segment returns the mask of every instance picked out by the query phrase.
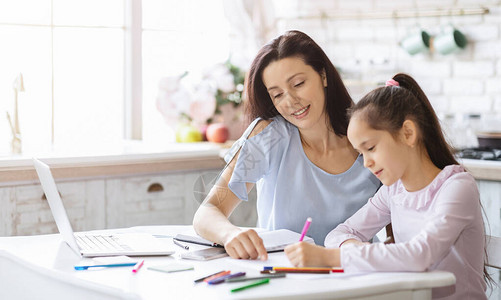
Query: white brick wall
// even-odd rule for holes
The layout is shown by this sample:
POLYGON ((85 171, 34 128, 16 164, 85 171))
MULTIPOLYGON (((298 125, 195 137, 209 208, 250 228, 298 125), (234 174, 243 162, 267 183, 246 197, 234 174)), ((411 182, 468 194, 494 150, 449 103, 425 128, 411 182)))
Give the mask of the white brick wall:
POLYGON ((494 95, 501 95, 501 78, 490 78, 485 81, 486 86, 486 93, 494 95))
POLYGON ((454 78, 452 79, 445 79, 443 86, 443 93, 448 96, 479 96, 483 95, 484 91, 484 86, 482 82, 478 80, 470 79, 458 79, 454 78))
POLYGON ((495 62, 491 61, 484 61, 475 60, 471 61, 452 61, 453 69, 453 76, 457 77, 466 78, 470 78, 478 80, 481 79, 486 79, 493 76, 494 72, 495 62))
POLYGON ((496 111, 501 111, 501 96, 495 96, 494 105, 493 109, 496 111))
MULTIPOLYGON (((490 113, 492 105, 492 101, 490 97, 486 96, 454 96, 452 101, 450 99, 450 107, 451 111, 467 113, 490 113)), ((448 98, 451 99, 451 97, 448 98)))
POLYGON ((375 87, 377 82, 383 82, 390 76, 398 72, 405 72, 415 77, 429 97, 437 113, 495 113, 501 117, 501 1, 493 0, 418 0, 400 0, 397 7, 394 0, 359 0, 355 1, 333 0, 276 0, 277 8, 276 13, 279 18, 277 29, 279 33, 289 29, 301 30, 312 36, 324 49, 335 64, 346 72, 341 75, 352 83, 354 79, 365 83, 369 82, 368 87, 356 86, 349 88, 355 101, 362 97, 362 93, 375 87), (444 56, 436 53, 425 53, 412 56, 406 53, 399 45, 400 41, 419 26, 433 36, 441 32, 442 26, 453 25, 464 33, 469 41, 467 47, 460 52, 444 56), (326 20, 310 18, 298 20, 294 16, 348 13, 369 13, 375 11, 382 11, 410 9, 434 9, 454 7, 487 7, 491 12, 486 15, 393 19, 378 19, 326 20))

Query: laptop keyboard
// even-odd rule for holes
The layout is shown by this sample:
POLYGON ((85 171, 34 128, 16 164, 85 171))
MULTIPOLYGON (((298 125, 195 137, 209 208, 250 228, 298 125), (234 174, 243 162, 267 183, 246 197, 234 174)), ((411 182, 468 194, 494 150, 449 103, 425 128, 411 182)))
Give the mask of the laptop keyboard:
POLYGON ((132 249, 128 246, 119 244, 118 238, 114 236, 100 235, 75 235, 77 243, 82 250, 99 251, 109 250, 120 251, 131 251, 132 249))

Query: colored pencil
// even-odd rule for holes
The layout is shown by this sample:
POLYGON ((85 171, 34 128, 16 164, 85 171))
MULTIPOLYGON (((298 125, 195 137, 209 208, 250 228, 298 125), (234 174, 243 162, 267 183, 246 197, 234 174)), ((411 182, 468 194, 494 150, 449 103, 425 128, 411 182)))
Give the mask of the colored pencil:
POLYGON ((269 278, 268 278, 261 280, 251 283, 247 285, 242 286, 231 290, 232 294, 234 292, 237 292, 246 289, 258 286, 260 285, 269 283, 269 278))

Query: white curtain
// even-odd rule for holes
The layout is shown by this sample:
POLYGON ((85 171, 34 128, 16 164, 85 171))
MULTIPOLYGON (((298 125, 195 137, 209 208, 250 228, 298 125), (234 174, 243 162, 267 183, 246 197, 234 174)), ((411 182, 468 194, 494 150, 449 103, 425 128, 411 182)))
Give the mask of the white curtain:
POLYGON ((223 0, 224 6, 225 14, 230 24, 230 36, 231 44, 232 62, 236 65, 246 69, 261 47, 277 35, 275 23, 275 18, 273 2, 269 0, 223 0))

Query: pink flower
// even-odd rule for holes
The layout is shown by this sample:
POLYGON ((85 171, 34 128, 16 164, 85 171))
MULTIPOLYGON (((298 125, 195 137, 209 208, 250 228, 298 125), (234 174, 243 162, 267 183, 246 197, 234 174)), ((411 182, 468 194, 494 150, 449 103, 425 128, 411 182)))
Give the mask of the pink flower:
POLYGON ((180 75, 175 77, 165 77, 160 80, 159 85, 159 89, 156 100, 156 106, 158 110, 163 116, 167 124, 171 126, 175 125, 178 121, 182 113, 188 113, 192 96, 189 90, 180 84, 180 75))
POLYGON ((201 125, 205 123, 208 119, 212 117, 216 108, 216 99, 213 94, 206 91, 199 91, 193 95, 193 99, 189 107, 189 115, 193 120, 195 122, 201 125))

